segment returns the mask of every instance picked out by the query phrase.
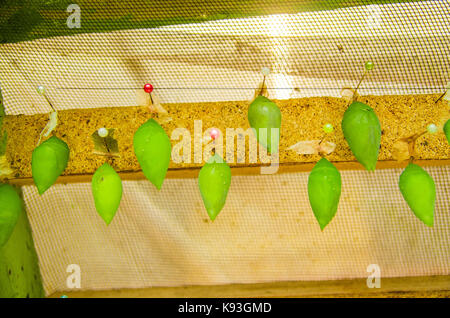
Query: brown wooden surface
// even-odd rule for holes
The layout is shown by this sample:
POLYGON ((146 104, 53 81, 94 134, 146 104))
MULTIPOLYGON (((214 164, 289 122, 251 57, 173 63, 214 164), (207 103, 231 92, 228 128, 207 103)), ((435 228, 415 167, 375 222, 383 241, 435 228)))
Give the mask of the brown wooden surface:
POLYGON ((155 297, 172 298, 195 298, 200 297, 211 298, 222 297, 226 298, 233 297, 240 298, 271 297, 396 297, 450 297, 450 276, 428 276, 424 277, 381 278, 381 288, 368 288, 365 279, 326 281, 288 282, 280 282, 253 284, 242 284, 207 286, 158 287, 141 289, 126 289, 94 291, 76 291, 56 292, 48 297, 56 298, 66 294, 69 298, 86 298, 97 297, 101 298, 122 297, 151 298, 155 297))
MULTIPOLYGON (((166 178, 175 178, 179 179, 188 178, 197 178, 200 168, 180 168, 178 169, 170 169, 167 174, 166 178)), ((294 163, 290 164, 281 164, 277 173, 283 173, 304 172, 309 171, 314 167, 315 163, 294 163)), ((91 182, 92 176, 91 174, 80 174, 78 175, 67 175, 61 176, 57 179, 56 183, 66 184, 71 183, 78 183, 91 182)), ((260 174, 260 166, 255 166, 251 167, 246 166, 242 167, 232 167, 232 176, 255 175, 260 174)), ((340 170, 365 170, 362 165, 355 161, 356 162, 345 162, 335 163, 335 166, 340 170)), ((377 169, 383 169, 402 168, 406 167, 407 162, 400 163, 396 161, 382 161, 377 163, 377 169)), ((118 172, 122 180, 146 180, 141 170, 136 172, 118 172)), ((416 163, 422 166, 431 166, 450 165, 450 159, 445 160, 417 160, 416 163)), ((29 185, 33 185, 35 181, 30 177, 26 177, 24 178, 16 178, 9 180, 9 183, 19 186, 29 185)))
MULTIPOLYGON (((70 159, 67 167, 59 181, 63 183, 70 182, 89 181, 90 177, 100 165, 107 161, 126 179, 142 179, 142 174, 133 150, 133 135, 140 125, 153 116, 160 122, 170 137, 175 128, 185 127, 191 135, 191 157, 194 162, 195 139, 200 138, 207 128, 217 127, 225 134, 226 128, 241 128, 245 130, 249 128, 247 117, 248 101, 205 103, 165 104, 170 119, 152 114, 147 107, 119 107, 63 110, 58 113, 59 123, 54 134, 66 142, 70 149, 70 159), (116 128, 114 136, 118 141, 120 158, 108 158, 94 154, 91 134, 101 127, 116 128), (194 125, 195 120, 202 120, 202 130, 199 135, 195 134, 194 125)), ((344 138, 339 124, 347 105, 343 98, 315 97, 276 101, 282 112, 282 122, 279 157, 280 163, 280 172, 309 171, 320 158, 320 155, 300 155, 288 148, 299 141, 322 139, 325 135, 321 127, 326 123, 332 123, 336 130, 326 138, 337 145, 335 151, 326 157, 340 169, 362 169, 361 165, 357 163, 344 138)), ((406 162, 396 163, 392 155, 393 144, 397 140, 425 130, 428 124, 433 123, 441 126, 450 116, 450 111, 446 101, 435 102, 439 95, 425 95, 364 96, 359 99, 373 107, 379 118, 382 129, 381 145, 378 168, 406 167, 406 162)), ((3 127, 8 132, 8 139, 6 156, 14 172, 9 178, 11 183, 22 184, 31 184, 31 155, 41 132, 48 120, 48 114, 5 116, 3 127)), ((448 165, 450 160, 450 148, 444 135, 441 131, 435 134, 426 134, 418 139, 416 145, 416 155, 417 163, 425 165, 448 165)), ((171 160, 168 177, 178 178, 195 177, 203 163, 175 163, 171 160)), ((230 163, 235 175, 259 174, 258 163, 250 164, 248 158, 248 138, 246 138, 246 157, 244 163, 230 163)), ((179 140, 172 140, 172 145, 179 144, 179 140)), ((226 136, 224 136, 224 146, 226 146, 226 136)))

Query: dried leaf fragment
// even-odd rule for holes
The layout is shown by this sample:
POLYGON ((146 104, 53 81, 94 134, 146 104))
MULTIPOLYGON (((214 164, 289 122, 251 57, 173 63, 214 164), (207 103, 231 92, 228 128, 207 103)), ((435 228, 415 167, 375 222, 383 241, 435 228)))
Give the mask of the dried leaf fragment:
POLYGON ((318 154, 322 153, 324 154, 328 154, 332 153, 335 149, 337 145, 331 142, 319 140, 308 140, 306 141, 301 141, 289 147, 288 149, 296 152, 296 153, 305 155, 318 154))
POLYGON ((409 144, 407 140, 403 139, 399 139, 394 143, 392 151, 392 155, 394 159, 400 162, 407 160, 411 157, 409 144))
POLYGON ((37 145, 39 145, 41 141, 42 137, 48 137, 50 134, 56 127, 58 123, 58 115, 56 111, 52 111, 54 112, 49 113, 49 121, 41 132, 40 135, 37 145))
POLYGON ((269 96, 266 83, 265 84, 265 80, 264 80, 259 83, 257 88, 255 91, 254 95, 252 99, 252 101, 258 97, 259 96, 263 96, 267 98, 269 98, 269 96))
POLYGON ((10 167, 9 161, 7 160, 5 155, 1 156, 0 157, 0 177, 6 177, 12 174, 13 172, 13 171, 10 167))

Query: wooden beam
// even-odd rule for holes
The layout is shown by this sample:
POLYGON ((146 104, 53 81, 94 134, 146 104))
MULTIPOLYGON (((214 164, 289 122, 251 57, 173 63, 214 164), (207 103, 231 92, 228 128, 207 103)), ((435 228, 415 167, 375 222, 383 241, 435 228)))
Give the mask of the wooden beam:
POLYGON ((252 284, 238 284, 203 286, 157 287, 137 289, 97 290, 74 291, 56 292, 48 297, 56 298, 66 295, 70 298, 107 298, 111 297, 118 298, 126 297, 141 298, 248 298, 262 297, 266 298, 287 297, 450 297, 450 276, 427 276, 423 277, 413 277, 381 278, 381 288, 368 288, 365 279, 326 281, 314 281, 280 282, 252 284))
MULTIPOLYGON (((54 134, 68 143, 70 150, 70 158, 67 169, 57 182, 65 183, 90 181, 90 177, 100 165, 107 161, 120 173, 124 180, 134 180, 143 178, 141 170, 133 151, 133 135, 140 125, 152 117, 161 122, 170 138, 176 128, 185 128, 191 139, 191 158, 194 162, 195 144, 199 137, 200 149, 202 153, 201 138, 207 128, 215 127, 220 129, 224 135, 224 148, 227 149, 226 128, 247 130, 249 126, 247 116, 248 101, 232 102, 169 104, 163 105, 170 113, 165 117, 152 114, 147 107, 120 107, 64 110, 59 112, 59 124, 54 134), (114 137, 118 140, 120 158, 109 158, 94 154, 91 134, 101 127, 116 128, 114 137), (196 130, 195 126, 200 120, 202 127, 196 130)), ((343 136, 340 126, 340 121, 347 106, 343 99, 328 97, 314 97, 276 101, 282 112, 282 124, 279 157, 280 165, 278 173, 309 171, 321 157, 317 155, 300 155, 288 148, 292 145, 303 140, 319 140, 324 137, 322 126, 326 123, 332 123, 336 130, 326 138, 337 145, 335 151, 326 157, 340 169, 362 169, 361 165, 356 162, 343 136)), ((396 162, 392 155, 392 148, 396 140, 423 131, 431 122, 441 126, 450 116, 450 110, 446 101, 435 102, 440 94, 429 95, 369 96, 361 97, 361 101, 366 102, 374 108, 380 120, 382 128, 382 137, 378 169, 405 167, 405 162, 396 162)), ((31 157, 41 132, 48 120, 48 114, 8 116, 4 118, 3 128, 8 134, 6 157, 14 172, 8 179, 12 183, 20 185, 32 184, 31 173, 31 157)), ((448 165, 450 160, 450 147, 442 131, 435 134, 427 134, 419 138, 416 144, 416 162, 422 165, 448 165)), ((250 150, 248 138, 244 138, 245 144, 245 158, 243 163, 230 162, 236 153, 237 141, 234 137, 234 147, 224 152, 224 156, 232 167, 234 175, 244 175, 259 174, 262 163, 259 159, 254 163, 249 163, 249 153, 257 149, 250 150), (227 160, 227 153, 233 156, 227 160)), ((169 168, 168 178, 187 178, 196 177, 203 162, 177 163, 171 161, 169 168)), ((182 138, 174 136, 172 143, 174 147, 182 138)), ((254 138, 253 133, 249 131, 250 138, 254 138)))
MULTIPOLYGON (((166 178, 171 179, 197 178, 200 168, 193 167, 195 168, 187 168, 169 169, 166 178)), ((291 164, 280 164, 279 169, 277 173, 286 173, 305 172, 309 171, 314 167, 315 163, 293 163, 291 164)), ((91 182, 92 174, 80 174, 76 175, 66 175, 60 176, 55 183, 61 184, 78 183, 87 183, 91 182)), ((232 167, 232 176, 260 175, 261 166, 244 166, 242 167, 232 167)), ((355 161, 353 162, 339 162, 333 164, 340 170, 364 170, 364 167, 359 163, 355 161)), ((388 161, 381 161, 377 163, 377 169, 383 169, 402 168, 406 167, 407 162, 388 161)), ((122 180, 144 180, 146 179, 141 170, 133 172, 118 172, 122 180)), ((422 166, 439 166, 450 165, 450 159, 445 160, 417 160, 416 163, 422 166)), ((32 177, 26 177, 22 178, 9 179, 9 183, 17 186, 26 186, 35 184, 32 177)))

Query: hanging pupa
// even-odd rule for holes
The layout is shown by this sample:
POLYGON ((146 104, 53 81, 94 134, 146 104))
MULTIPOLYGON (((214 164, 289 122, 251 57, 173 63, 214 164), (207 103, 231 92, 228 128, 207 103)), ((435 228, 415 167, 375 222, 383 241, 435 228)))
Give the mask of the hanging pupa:
POLYGON ((331 221, 336 214, 341 193, 341 174, 333 164, 325 158, 321 158, 317 163, 312 170, 308 178, 308 191, 309 201, 314 214, 320 226, 321 230, 323 230, 327 224, 331 221))
POLYGON ((372 108, 364 103, 355 101, 348 107, 344 114, 342 122, 342 128, 344 136, 351 150, 356 158, 367 170, 371 171, 375 170, 376 163, 378 158, 381 140, 381 127, 377 116, 372 108))
POLYGON ((448 142, 450 145, 450 118, 445 124, 443 128, 443 130, 446 136, 448 142))
POLYGON ((435 199, 436 195, 434 182, 432 178, 424 169, 417 165, 412 163, 409 163, 400 176, 399 181, 399 187, 404 199, 417 217, 428 226, 433 226, 434 220, 434 215, 435 199))
POLYGON ((158 190, 160 189, 164 180, 169 166, 171 154, 171 143, 169 138, 165 131, 154 119, 151 119, 139 127, 135 134, 133 139, 134 151, 138 161, 146 178, 154 184, 158 190))
POLYGON ((32 156, 32 175, 34 182, 38 189, 40 196, 49 188, 53 185, 56 180, 66 168, 69 158, 69 148, 67 144, 59 138, 53 136, 34 149, 32 156))
POLYGON ((269 153, 278 152, 279 139, 281 124, 281 112, 278 106, 273 101, 261 95, 256 97, 250 105, 248 111, 248 119, 250 126, 254 129, 258 142, 267 149, 269 153), (278 134, 272 139, 272 128, 278 129, 278 134))
POLYGON ((217 216, 225 204, 228 192, 231 182, 231 170, 228 164, 218 155, 216 154, 211 156, 206 164, 200 169, 198 180, 200 192, 203 200, 204 205, 211 220, 214 221, 217 216))
POLYGON ((121 201, 122 193, 122 182, 119 175, 117 173, 108 163, 105 163, 97 169, 92 178, 91 186, 96 209, 98 213, 106 223, 108 225, 109 225, 116 213, 121 201))
POLYGON ((13 232, 19 217, 22 210, 22 201, 16 191, 11 185, 7 184, 0 184, 0 248, 7 243, 10 237, 13 232))

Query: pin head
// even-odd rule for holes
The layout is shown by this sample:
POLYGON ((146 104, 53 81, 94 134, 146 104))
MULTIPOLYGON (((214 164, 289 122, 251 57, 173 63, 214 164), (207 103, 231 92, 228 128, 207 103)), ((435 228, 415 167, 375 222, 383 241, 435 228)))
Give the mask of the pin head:
POLYGON ((269 75, 270 71, 271 70, 267 67, 263 67, 261 70, 261 73, 265 76, 269 75))
POLYGON ((333 132, 334 128, 332 124, 328 123, 323 126, 323 130, 325 133, 329 133, 333 132))
POLYGON ((143 88, 145 92, 150 94, 153 90, 153 86, 149 83, 147 83, 143 86, 145 87, 143 88))
POLYGON ((45 87, 43 85, 39 85, 38 87, 37 85, 37 92, 42 95, 45 93, 45 87))
POLYGON ((371 61, 367 61, 365 64, 365 68, 367 71, 371 71, 373 68, 374 67, 374 63, 371 61))
POLYGON ((102 127, 103 128, 99 128, 98 131, 97 130, 99 136, 103 138, 104 138, 108 136, 108 130, 106 128, 102 127))
POLYGON ((427 131, 432 134, 436 133, 438 130, 437 126, 435 124, 431 124, 427 126, 427 131))
POLYGON ((211 128, 210 135, 211 139, 215 140, 219 135, 220 133, 218 129, 214 128, 212 130, 211 128))

